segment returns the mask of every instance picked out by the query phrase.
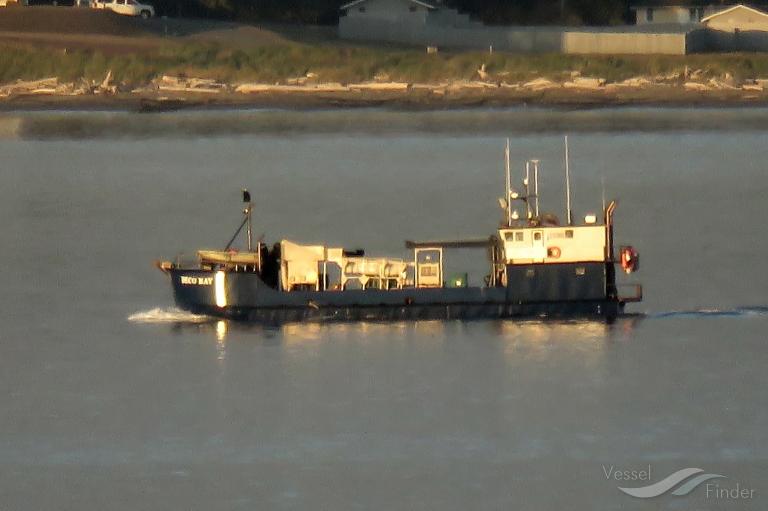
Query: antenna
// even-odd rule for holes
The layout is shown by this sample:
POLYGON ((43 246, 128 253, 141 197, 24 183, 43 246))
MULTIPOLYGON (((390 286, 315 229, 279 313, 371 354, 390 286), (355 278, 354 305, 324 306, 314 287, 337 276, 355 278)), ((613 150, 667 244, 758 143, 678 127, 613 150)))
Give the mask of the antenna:
POLYGON ((243 197, 243 201, 246 205, 243 212, 246 217, 247 223, 247 238, 248 252, 252 251, 252 225, 251 216, 252 204, 250 192, 246 189, 242 189, 243 197))
POLYGON ((524 180, 525 192, 525 199, 527 214, 527 219, 531 220, 532 214, 530 203, 530 188, 529 184, 530 176, 530 170, 531 162, 526 160, 525 169, 525 176, 524 180))
POLYGON ((602 208, 604 212, 606 208, 606 203, 605 184, 605 180, 604 176, 601 176, 601 181, 602 201, 602 208))
POLYGON ((511 191, 511 182, 510 159, 510 142, 509 138, 506 139, 505 154, 505 172, 506 184, 505 199, 507 203, 507 225, 511 226, 512 222, 511 205, 510 197, 511 191))
MULTIPOLYGON (((242 189, 242 198, 245 205, 244 209, 242 210, 244 217, 240 225, 237 229, 232 237, 226 245, 223 251, 228 251, 237 238, 243 228, 247 226, 247 237, 248 251, 253 252, 253 246, 252 242, 253 238, 252 229, 252 202, 250 192, 246 189, 242 189)), ((257 242, 258 266, 258 270, 261 271, 261 258, 260 251, 263 235, 261 236, 257 242)))
POLYGON ((570 182, 569 159, 568 137, 566 134, 564 138, 565 160, 565 167, 566 189, 566 204, 567 224, 572 225, 571 195, 570 182))
POLYGON ((534 196, 536 201, 535 204, 535 217, 539 218, 539 201, 538 178, 538 172, 539 160, 530 160, 534 167, 534 196))

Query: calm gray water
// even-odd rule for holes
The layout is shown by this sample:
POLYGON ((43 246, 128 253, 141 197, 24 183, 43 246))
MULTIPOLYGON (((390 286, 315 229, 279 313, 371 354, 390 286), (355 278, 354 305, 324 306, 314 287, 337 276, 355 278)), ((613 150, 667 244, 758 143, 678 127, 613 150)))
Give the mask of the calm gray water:
MULTIPOLYGON (((765 509, 768 505, 768 453, 766 221, 768 189, 768 112, 751 110, 649 110, 392 113, 373 111, 301 113, 213 112, 146 116, 114 113, 4 114, 0 122, 0 263, 0 506, 1 510, 468 509, 765 509), (608 195, 619 199, 617 240, 640 249, 646 300, 616 324, 493 321, 379 324, 293 325, 274 330, 191 317, 174 310, 167 280, 152 265, 153 259, 225 244, 239 220, 238 188, 248 186, 256 199, 256 230, 271 240, 323 241, 403 256, 403 239, 489 235, 501 216, 496 201, 503 183, 503 140, 510 134, 514 165, 530 157, 541 159, 544 208, 562 214, 562 138, 570 132, 576 215, 600 210, 602 178, 608 195), (753 488, 751 499, 719 499, 702 485, 687 496, 662 495, 649 500, 630 497, 616 488, 645 486, 689 466, 725 476, 708 482, 724 488, 753 488), (615 481, 604 472, 648 469, 651 481, 615 481)), ((482 278, 483 265, 460 253, 451 268, 471 270, 475 284, 482 278)))

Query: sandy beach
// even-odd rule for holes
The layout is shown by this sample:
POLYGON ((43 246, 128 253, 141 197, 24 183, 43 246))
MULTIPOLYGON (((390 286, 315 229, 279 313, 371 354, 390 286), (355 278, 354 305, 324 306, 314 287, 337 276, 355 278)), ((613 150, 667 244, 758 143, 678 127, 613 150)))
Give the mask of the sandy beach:
POLYGON ((427 90, 381 91, 340 91, 322 92, 274 91, 251 94, 224 92, 216 94, 188 92, 152 92, 87 95, 21 94, 0 99, 0 111, 43 110, 105 110, 151 112, 186 109, 247 108, 324 109, 330 108, 379 107, 407 110, 435 110, 457 108, 475 108, 529 106, 589 108, 620 106, 739 106, 768 104, 768 93, 761 91, 727 90, 692 91, 678 87, 659 86, 620 90, 609 88, 575 91, 560 87, 538 91, 499 88, 461 91, 437 94, 427 90))

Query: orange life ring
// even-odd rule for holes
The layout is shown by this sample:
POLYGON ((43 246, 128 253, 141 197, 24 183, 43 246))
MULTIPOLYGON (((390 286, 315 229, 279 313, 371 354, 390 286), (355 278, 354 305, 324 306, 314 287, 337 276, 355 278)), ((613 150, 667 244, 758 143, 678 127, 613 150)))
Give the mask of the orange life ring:
POLYGON ((559 258, 561 254, 561 251, 559 247, 553 246, 554 247, 550 247, 547 249, 547 253, 548 257, 555 258, 559 258))

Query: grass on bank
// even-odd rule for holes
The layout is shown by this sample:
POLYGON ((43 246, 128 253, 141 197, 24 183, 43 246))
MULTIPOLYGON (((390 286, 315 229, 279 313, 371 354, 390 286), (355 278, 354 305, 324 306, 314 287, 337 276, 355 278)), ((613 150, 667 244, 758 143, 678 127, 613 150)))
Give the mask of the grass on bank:
POLYGON ((172 74, 218 79, 229 82, 252 82, 275 83, 314 72, 322 82, 353 82, 369 80, 385 74, 390 80, 416 82, 437 82, 454 79, 477 79, 477 69, 483 64, 491 75, 510 81, 528 80, 540 76, 558 79, 573 71, 614 81, 641 75, 655 75, 690 69, 702 69, 710 76, 720 76, 728 72, 737 79, 768 77, 768 54, 709 54, 678 56, 586 56, 551 54, 535 55, 471 52, 444 52, 428 55, 422 50, 386 49, 291 44, 261 47, 251 50, 231 49, 212 44, 174 45, 126 54, 107 54, 92 50, 55 50, 31 46, 0 45, 0 84, 20 79, 28 80, 56 76, 65 81, 80 79, 101 80, 110 69, 116 81, 132 84, 142 84, 161 74, 172 74))

